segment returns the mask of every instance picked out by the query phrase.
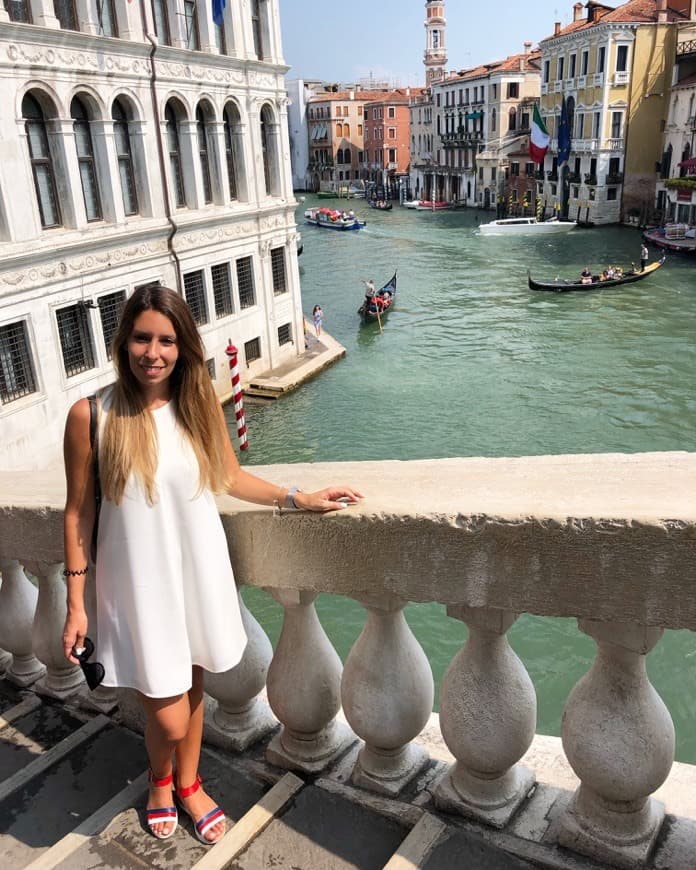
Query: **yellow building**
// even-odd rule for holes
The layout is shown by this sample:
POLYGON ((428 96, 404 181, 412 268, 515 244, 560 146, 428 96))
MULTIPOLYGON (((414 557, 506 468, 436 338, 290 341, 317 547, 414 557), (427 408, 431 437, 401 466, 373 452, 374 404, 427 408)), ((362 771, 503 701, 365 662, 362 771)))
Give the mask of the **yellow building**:
POLYGON ((539 194, 548 211, 603 224, 636 218, 655 201, 656 166, 662 157, 662 133, 667 115, 678 25, 694 19, 694 0, 669 0, 669 9, 666 0, 631 0, 615 9, 591 0, 585 5, 575 3, 573 21, 564 28, 557 22, 553 35, 541 41, 542 62, 541 111, 552 139, 544 164, 544 178, 539 180, 539 194), (571 151, 567 163, 559 167, 558 142, 562 101, 566 99, 571 151))

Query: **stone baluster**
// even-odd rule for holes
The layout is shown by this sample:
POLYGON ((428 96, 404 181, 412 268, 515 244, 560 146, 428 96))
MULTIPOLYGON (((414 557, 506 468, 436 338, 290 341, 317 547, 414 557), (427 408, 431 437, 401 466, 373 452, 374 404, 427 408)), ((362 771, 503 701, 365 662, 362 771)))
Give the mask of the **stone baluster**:
POLYGON ((558 840, 564 846, 616 867, 631 869, 645 865, 655 844, 665 814, 664 805, 649 797, 667 779, 674 757, 674 728, 669 712, 647 677, 645 657, 662 636, 662 629, 633 625, 579 620, 579 628, 597 642, 597 657, 592 667, 570 693, 563 713, 562 740, 566 756, 581 783, 560 822, 558 840))
POLYGON ((0 639, 4 650, 12 654, 12 662, 8 665, 5 677, 9 682, 21 687, 26 687, 40 679, 46 672, 46 667, 33 655, 32 642, 32 628, 38 597, 38 590, 29 580, 20 564, 14 560, 1 561, 2 583, 0 590, 0 639))
POLYGON ((365 741, 353 769, 352 780, 356 785, 394 797, 430 760, 425 749, 411 742, 425 726, 433 710, 434 686, 430 665, 424 652, 412 633, 403 615, 404 601, 392 595, 384 594, 359 599, 368 611, 367 621, 346 662, 341 687, 341 696, 346 719, 356 734, 365 741))
POLYGON ((67 609, 66 600, 66 589, 62 573, 62 563, 26 562, 26 569, 38 578, 39 588, 38 598, 32 630, 33 647, 37 655, 46 666, 46 675, 39 680, 35 687, 37 692, 59 699, 63 699, 81 690, 85 684, 80 667, 69 662, 64 655, 62 640, 63 631, 67 609))
POLYGON ((321 771, 350 746, 356 739, 350 730, 335 719, 340 707, 341 661, 318 620, 314 605, 316 592, 289 590, 270 590, 273 597, 284 606, 283 628, 267 675, 267 693, 271 708, 283 727, 270 743, 267 752, 269 762, 286 768, 312 773, 321 771))
POLYGON ((9 667, 11 666, 13 658, 11 653, 1 648, 0 649, 0 677, 4 677, 9 667))
POLYGON ((265 687, 267 674, 273 654, 271 642, 263 629, 247 608, 239 594, 239 602, 242 620, 247 637, 247 644, 241 661, 233 668, 223 673, 217 674, 205 672, 205 689, 215 703, 212 715, 206 718, 204 739, 225 749, 242 752, 276 727, 277 722, 268 705, 258 697, 265 687))
POLYGON ((440 693, 440 720, 442 735, 456 761, 441 780, 435 792, 436 803, 441 808, 483 821, 501 829, 525 799, 535 781, 533 773, 517 763, 533 742, 536 722, 536 693, 526 669, 508 643, 506 633, 517 618, 517 614, 495 609, 452 606, 447 608, 448 615, 465 622, 469 629, 469 639, 450 664, 443 678, 440 693))

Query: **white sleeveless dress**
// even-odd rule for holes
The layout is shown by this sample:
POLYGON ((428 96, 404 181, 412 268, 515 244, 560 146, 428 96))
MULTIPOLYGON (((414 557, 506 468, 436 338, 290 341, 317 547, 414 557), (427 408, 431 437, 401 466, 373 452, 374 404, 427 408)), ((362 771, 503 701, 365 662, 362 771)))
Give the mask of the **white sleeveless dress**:
MULTIPOLYGON (((191 669, 194 664, 212 672, 224 672, 239 663, 246 641, 226 539, 213 495, 208 489, 199 493, 198 463, 189 442, 177 427, 173 401, 153 412, 159 440, 159 464, 156 475, 158 501, 150 506, 140 485, 133 477, 127 484, 120 506, 103 499, 98 530, 96 577, 97 601, 97 660, 105 666, 104 686, 135 688, 149 697, 160 698, 185 693, 191 686, 191 669)), ((108 390, 102 401, 101 431, 110 405, 108 390)))

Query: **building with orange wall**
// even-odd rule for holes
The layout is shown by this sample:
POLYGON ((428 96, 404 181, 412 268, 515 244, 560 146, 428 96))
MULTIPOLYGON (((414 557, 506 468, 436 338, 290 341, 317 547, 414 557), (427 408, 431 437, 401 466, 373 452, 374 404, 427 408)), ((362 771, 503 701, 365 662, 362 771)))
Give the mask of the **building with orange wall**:
POLYGON ((367 179, 390 189, 397 188, 399 178, 408 175, 410 168, 410 103, 422 93, 422 88, 413 89, 407 88, 393 91, 383 98, 366 103, 364 109, 364 146, 363 150, 365 175, 367 179))

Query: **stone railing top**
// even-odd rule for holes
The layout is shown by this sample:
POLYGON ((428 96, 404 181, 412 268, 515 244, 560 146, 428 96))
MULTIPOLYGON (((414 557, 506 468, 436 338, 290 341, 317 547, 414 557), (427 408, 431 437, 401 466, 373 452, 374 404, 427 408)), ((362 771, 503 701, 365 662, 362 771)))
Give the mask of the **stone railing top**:
MULTIPOLYGON (((360 598, 385 592, 406 600, 493 607, 516 611, 696 629, 696 600, 693 595, 696 561, 696 453, 615 454, 281 465, 250 468, 270 480, 311 489, 333 482, 350 483, 365 493, 364 502, 333 515, 273 514, 271 510, 221 497, 219 501, 239 582, 261 586, 326 591, 360 598)), ((62 513, 64 487, 61 469, 50 472, 0 472, 0 558, 62 560, 62 513)))

